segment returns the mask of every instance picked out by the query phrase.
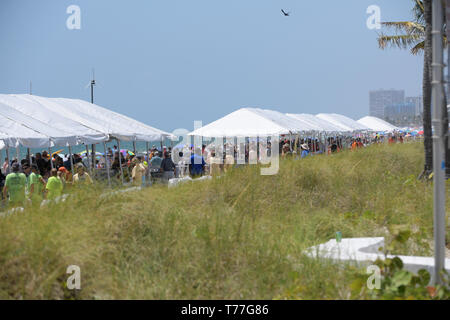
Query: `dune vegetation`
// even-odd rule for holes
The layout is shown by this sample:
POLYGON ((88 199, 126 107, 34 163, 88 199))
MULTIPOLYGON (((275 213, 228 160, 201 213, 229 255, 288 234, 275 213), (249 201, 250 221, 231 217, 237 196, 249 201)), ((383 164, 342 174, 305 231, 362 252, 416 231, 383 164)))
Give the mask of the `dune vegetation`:
POLYGON ((333 239, 337 231, 341 231, 344 238, 353 237, 385 236, 389 240, 398 228, 411 230, 409 237, 397 254, 431 255, 432 233, 432 183, 416 180, 423 167, 423 144, 418 142, 393 145, 375 145, 353 152, 347 151, 327 156, 315 156, 300 160, 281 160, 279 174, 272 176, 261 176, 258 166, 241 166, 220 177, 205 181, 185 183, 174 188, 160 185, 137 191, 105 194, 106 188, 100 185, 84 190, 73 190, 67 201, 49 205, 42 209, 31 207, 0 219, 0 299, 350 299, 366 299, 370 295, 353 290, 353 283, 363 272, 354 267, 339 265, 326 260, 308 258, 303 252, 306 248, 333 239), (66 289, 67 268, 71 264, 81 268, 81 290, 66 289))

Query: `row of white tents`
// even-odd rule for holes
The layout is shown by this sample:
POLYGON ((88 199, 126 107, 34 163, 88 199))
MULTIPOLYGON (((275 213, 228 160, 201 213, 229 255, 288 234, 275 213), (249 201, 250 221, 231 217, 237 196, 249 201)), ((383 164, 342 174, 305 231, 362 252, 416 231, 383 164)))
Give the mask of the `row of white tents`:
MULTIPOLYGON (((0 149, 5 148, 22 146, 28 148, 50 148, 54 146, 69 146, 95 144, 105 142, 114 139, 125 141, 161 141, 168 138, 175 139, 174 135, 152 127, 123 115, 91 103, 82 100, 61 98, 48 98, 25 94, 0 94, 0 149)), ((357 121, 338 114, 285 114, 272 110, 256 108, 241 108, 223 117, 190 133, 189 136, 214 137, 257 137, 305 133, 326 133, 333 134, 356 133, 375 131, 391 132, 400 129, 380 119, 372 117, 365 117, 357 121)))
POLYGON ((256 108, 241 108, 217 120, 194 131, 188 134, 191 136, 195 136, 211 138, 218 137, 264 137, 281 135, 296 134, 324 133, 333 135, 342 134, 353 134, 373 132, 392 132, 397 131, 400 129, 381 119, 374 117, 365 117, 357 121, 345 116, 338 114, 329 114, 321 113, 316 115, 308 114, 284 114, 280 112, 272 110, 256 108))

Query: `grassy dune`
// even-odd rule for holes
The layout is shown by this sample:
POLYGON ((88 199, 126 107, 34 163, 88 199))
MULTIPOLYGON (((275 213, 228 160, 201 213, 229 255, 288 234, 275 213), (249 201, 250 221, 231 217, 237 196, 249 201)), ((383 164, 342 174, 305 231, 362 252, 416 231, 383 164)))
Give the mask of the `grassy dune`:
POLYGON ((426 244, 432 237, 432 184, 415 180, 423 167, 423 149, 420 143, 389 146, 377 145, 355 152, 344 152, 330 156, 317 156, 302 160, 281 161, 278 176, 261 176, 257 166, 239 168, 222 177, 208 181, 185 184, 171 190, 161 186, 101 198, 102 186, 73 193, 69 201, 39 210, 28 208, 24 212, 0 219, 0 298, 53 299, 271 299, 284 298, 329 299, 364 298, 353 294, 350 288, 353 280, 360 270, 306 257, 301 253, 305 248, 332 239, 336 231, 341 231, 344 237, 373 236, 389 236, 391 229, 397 226, 407 227, 414 232, 401 253, 428 255, 431 249, 426 244), (81 291, 65 289, 68 265, 78 265, 81 269, 81 291))

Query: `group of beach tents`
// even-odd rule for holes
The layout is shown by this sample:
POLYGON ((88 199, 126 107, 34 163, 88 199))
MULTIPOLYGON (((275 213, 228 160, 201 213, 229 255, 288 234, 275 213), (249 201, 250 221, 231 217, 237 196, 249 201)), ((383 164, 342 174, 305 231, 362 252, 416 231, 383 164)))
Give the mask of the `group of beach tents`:
POLYGON ((215 137, 264 137, 293 134, 324 133, 330 135, 338 135, 373 132, 394 132, 400 129, 381 119, 373 117, 365 117, 357 121, 339 114, 329 114, 321 113, 316 115, 308 114, 284 114, 280 112, 272 110, 256 108, 241 108, 223 117, 190 133, 189 136, 196 136, 212 138, 215 137))
MULTIPOLYGON (((82 100, 62 98, 49 98, 26 94, 0 94, 0 149, 21 147, 30 148, 46 148, 104 143, 113 139, 120 141, 142 141, 147 142, 178 138, 173 135, 108 109, 82 100)), ((372 117, 366 117, 356 121, 340 114, 285 114, 272 110, 256 108, 241 108, 219 119, 188 134, 190 136, 213 137, 259 137, 300 133, 322 132, 337 134, 373 131, 391 132, 399 129, 394 126, 380 119, 372 117)))

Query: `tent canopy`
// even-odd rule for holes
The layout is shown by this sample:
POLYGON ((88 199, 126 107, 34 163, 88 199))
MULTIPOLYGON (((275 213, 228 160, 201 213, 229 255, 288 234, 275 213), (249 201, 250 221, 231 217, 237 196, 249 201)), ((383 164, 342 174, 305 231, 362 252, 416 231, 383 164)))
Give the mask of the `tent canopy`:
POLYGON ((32 130, 38 132, 47 137, 47 140, 51 140, 55 145, 59 145, 63 146, 68 145, 75 145, 79 143, 79 141, 76 133, 64 130, 60 130, 53 127, 48 123, 42 122, 35 118, 19 111, 7 105, 2 102, 0 96, 0 115, 6 118, 32 130))
POLYGON ((0 114, 0 135, 2 136, 1 140, 2 140, 6 147, 17 147, 20 145, 30 148, 47 148, 52 145, 49 137, 42 134, 18 123, 0 114))
POLYGON ((399 128, 393 125, 388 122, 376 117, 371 116, 367 116, 358 120, 357 122, 366 126, 370 128, 371 130, 376 131, 391 132, 400 130, 399 128))
MULTIPOLYGON (((66 116, 62 116, 49 109, 44 105, 26 98, 27 95, 8 95, 0 94, 0 102, 9 106, 9 114, 13 119, 42 133, 51 137, 56 145, 73 145, 82 143, 89 144, 97 143, 108 139, 107 135, 101 132, 94 130, 83 125, 66 116), (15 112, 15 119, 13 116, 13 109, 15 112), (47 128, 48 132, 45 131, 47 128)), ((3 114, 8 116, 5 112, 3 114)))
POLYGON ((327 132, 342 132, 343 130, 342 128, 337 126, 332 123, 325 120, 317 117, 311 114, 286 114, 289 116, 306 123, 310 125, 310 126, 314 128, 314 131, 327 132))
POLYGON ((309 114, 285 114, 272 110, 256 108, 241 108, 223 117, 188 134, 190 136, 200 136, 208 138, 219 137, 259 137, 311 132, 332 132, 339 133, 371 130, 370 128, 345 116, 337 114, 320 114, 316 116, 309 114))
POLYGON ((74 99, 55 98, 53 99, 48 99, 60 106, 59 112, 67 113, 76 116, 78 121, 84 123, 88 126, 96 125, 98 130, 106 133, 115 138, 127 141, 158 141, 167 138, 176 138, 174 135, 152 127, 118 113, 82 100, 74 99))
POLYGON ((273 117, 268 116, 263 110, 254 108, 241 108, 217 120, 194 131, 188 134, 190 136, 199 136, 212 138, 217 137, 265 137, 273 135, 289 134, 291 130, 272 120, 273 117))
POLYGON ((287 115, 277 111, 266 109, 252 108, 252 111, 260 115, 289 130, 289 132, 294 133, 303 132, 316 131, 316 127, 295 118, 287 116, 287 115))
POLYGON ((352 119, 342 115, 333 113, 329 114, 322 113, 315 116, 317 116, 317 117, 332 123, 334 125, 338 127, 342 128, 343 131, 353 132, 354 131, 367 131, 371 129, 364 125, 363 125, 352 119))
POLYGON ((10 95, 0 94, 0 115, 14 124, 8 122, 8 126, 0 126, 0 131, 8 137, 8 146, 19 144, 27 147, 36 148, 46 147, 55 145, 60 146, 67 146, 81 144, 94 144, 114 138, 129 141, 157 141, 167 138, 176 138, 174 135, 151 127, 133 119, 99 106, 78 99, 47 98, 25 94, 10 95), (21 135, 21 130, 17 130, 17 126, 27 129, 21 135), (36 139, 31 140, 30 129, 36 139), (43 144, 44 137, 46 141, 43 144))

